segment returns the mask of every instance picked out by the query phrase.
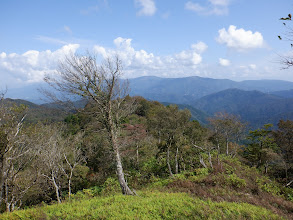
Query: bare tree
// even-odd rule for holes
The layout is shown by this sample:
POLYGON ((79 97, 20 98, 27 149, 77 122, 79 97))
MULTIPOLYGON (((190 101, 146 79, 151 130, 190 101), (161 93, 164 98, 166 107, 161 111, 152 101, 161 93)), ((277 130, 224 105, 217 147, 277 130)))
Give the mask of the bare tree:
POLYGON ((70 98, 78 96, 85 98, 96 104, 98 111, 96 112, 99 122, 102 123, 107 131, 115 159, 118 178, 123 194, 133 195, 125 179, 120 155, 118 138, 120 131, 120 124, 121 118, 125 117, 132 111, 132 105, 124 101, 128 91, 128 85, 125 80, 123 84, 120 78, 123 72, 122 63, 118 57, 106 59, 101 65, 98 65, 95 56, 88 54, 85 56, 71 54, 70 56, 67 56, 63 62, 61 62, 55 76, 47 76, 43 79, 57 91, 61 93, 65 97, 70 98))
POLYGON ((39 153, 38 151, 39 169, 42 176, 46 178, 49 182, 54 187, 58 203, 61 203, 61 195, 60 197, 61 184, 63 179, 62 177, 63 173, 61 167, 62 162, 63 164, 64 157, 63 159, 64 147, 64 141, 61 135, 61 129, 56 126, 50 125, 52 126, 44 126, 39 123, 38 128, 39 132, 38 143, 37 142, 39 153))
POLYGON ((68 195, 69 199, 71 198, 71 194, 72 190, 71 189, 73 173, 74 173, 76 166, 86 162, 86 158, 81 150, 79 145, 80 145, 82 138, 83 133, 79 133, 72 137, 67 137, 65 141, 66 141, 66 145, 65 150, 63 153, 63 156, 65 160, 66 161, 60 164, 61 169, 66 177, 68 181, 68 195))
MULTIPOLYGON (((283 24, 286 29, 286 34, 285 32, 283 36, 279 35, 278 38, 281 40, 285 40, 289 42, 290 44, 291 50, 293 47, 293 30, 292 26, 288 25, 289 24, 287 23, 292 21, 292 15, 290 14, 287 15, 289 16, 280 18, 283 24)), ((292 54, 290 55, 284 56, 280 56, 281 58, 281 64, 283 64, 284 68, 285 69, 286 69, 293 66, 293 58, 292 54)))
MULTIPOLYGON (((25 177, 25 171, 31 162, 34 156, 31 150, 32 149, 30 144, 25 137, 22 131, 22 126, 25 115, 25 106, 20 106, 18 107, 11 104, 4 100, 4 93, 0 98, 0 205, 5 202, 6 210, 7 212, 13 211, 16 207, 20 207, 22 203, 22 198, 30 187, 34 184, 34 180, 25 177), (30 180, 27 183, 24 179, 30 180)), ((32 178, 37 177, 34 174, 32 178)))

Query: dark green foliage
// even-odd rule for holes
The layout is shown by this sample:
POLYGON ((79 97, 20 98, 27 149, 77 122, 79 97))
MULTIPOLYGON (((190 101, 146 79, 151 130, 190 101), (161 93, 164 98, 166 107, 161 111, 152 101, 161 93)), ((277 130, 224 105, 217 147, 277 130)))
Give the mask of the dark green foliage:
POLYGON ((259 168, 262 166, 266 167, 265 168, 265 172, 267 173, 268 166, 275 160, 279 159, 278 158, 277 151, 278 153, 278 147, 272 135, 272 129, 271 131, 272 124, 266 124, 262 129, 258 129, 250 132, 248 138, 247 136, 248 144, 244 152, 244 157, 248 159, 252 164, 259 168))

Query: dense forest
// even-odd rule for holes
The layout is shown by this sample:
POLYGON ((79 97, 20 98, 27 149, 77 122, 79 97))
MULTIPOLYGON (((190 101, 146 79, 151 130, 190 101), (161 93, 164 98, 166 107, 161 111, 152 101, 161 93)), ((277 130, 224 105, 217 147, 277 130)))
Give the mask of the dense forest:
MULTIPOLYGON (((119 124, 120 130, 118 140, 121 157, 126 180, 131 190, 136 194, 141 190, 148 188, 171 191, 188 192, 200 198, 209 198, 215 201, 244 202, 262 206, 276 213, 286 217, 292 216, 293 206, 291 202, 293 193, 291 186, 292 181, 293 121, 280 121, 277 129, 272 130, 272 125, 268 124, 257 130, 247 131, 246 124, 236 116, 225 113, 218 113, 213 117, 208 119, 209 125, 204 127, 197 121, 191 119, 191 113, 187 110, 179 110, 176 105, 165 106, 157 101, 148 101, 141 97, 131 97, 127 96, 124 102, 135 106, 132 113, 120 119, 119 124), (254 199, 242 198, 241 194, 245 193, 254 199), (264 202, 264 200, 271 196, 270 200, 264 202)), ((17 209, 45 203, 49 204, 80 198, 81 194, 107 195, 121 191, 117 179, 115 159, 108 133, 101 118, 96 114, 97 110, 95 103, 90 102, 82 109, 75 113, 70 113, 61 121, 55 121, 45 117, 37 122, 32 122, 26 118, 31 109, 22 104, 18 105, 10 100, 1 99, 1 212, 11 212, 17 209)))

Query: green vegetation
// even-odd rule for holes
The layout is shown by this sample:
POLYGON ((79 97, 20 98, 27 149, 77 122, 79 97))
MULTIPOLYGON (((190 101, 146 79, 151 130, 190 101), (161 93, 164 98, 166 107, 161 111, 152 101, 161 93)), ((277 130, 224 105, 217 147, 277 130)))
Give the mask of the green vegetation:
MULTIPOLYGON (((293 219, 293 190, 291 185, 293 181, 293 121, 280 121, 275 131, 273 125, 267 124, 262 128, 247 132, 245 123, 237 116, 221 112, 208 119, 209 125, 204 127, 197 121, 191 119, 192 115, 190 111, 177 106, 148 101, 141 97, 131 97, 127 95, 127 83, 119 79, 122 68, 119 58, 106 60, 101 66, 96 65, 96 56, 78 56, 73 54, 63 62, 58 71, 60 77, 48 76, 44 80, 70 98, 76 94, 83 98, 79 103, 83 108, 64 117, 62 122, 52 118, 44 121, 36 117, 36 121, 25 121, 31 110, 18 100, 14 103, 1 98, 0 106, 0 205, 1 219, 230 219, 293 219)), ((32 109, 39 109, 34 105, 28 105, 32 109)))
POLYGON ((90 199, 76 200, 59 205, 52 205, 20 211, 16 211, 10 214, 0 215, 0 219, 14 220, 21 219, 283 219, 279 216, 274 214, 270 211, 264 208, 244 203, 218 202, 214 202, 210 200, 203 200, 198 198, 194 198, 184 193, 166 193, 158 192, 144 191, 138 193, 139 195, 134 197, 132 196, 114 195, 106 197, 97 197, 90 199))
POLYGON ((263 217, 269 219, 291 219, 293 215, 293 191, 290 187, 292 160, 292 121, 280 121, 278 130, 273 130, 271 124, 250 132, 245 136, 244 124, 237 117, 224 113, 210 119, 210 128, 203 127, 196 121, 190 121, 190 113, 186 110, 180 110, 175 105, 165 106, 157 102, 150 102, 140 97, 128 98, 127 103, 137 103, 135 112, 120 120, 121 132, 119 136, 120 151, 127 181, 130 187, 138 196, 127 197, 120 195, 121 189, 115 173, 115 164, 112 159, 111 146, 101 123, 97 122, 95 105, 90 103, 81 111, 75 114, 70 114, 64 119, 64 123, 24 124, 18 135, 6 140, 7 135, 12 136, 14 131, 5 128, 17 126, 17 122, 28 109, 23 107, 2 107, 8 117, 1 131, 1 148, 11 146, 15 148, 14 154, 4 154, 4 159, 16 156, 17 160, 7 160, 2 166, 11 172, 3 181, 9 192, 4 194, 0 209, 15 212, 1 215, 0 219, 58 219, 62 218, 73 219, 106 219, 110 218, 129 219, 137 218, 144 219, 176 218, 245 219, 259 219, 263 217), (18 207, 26 210, 15 211, 18 207))

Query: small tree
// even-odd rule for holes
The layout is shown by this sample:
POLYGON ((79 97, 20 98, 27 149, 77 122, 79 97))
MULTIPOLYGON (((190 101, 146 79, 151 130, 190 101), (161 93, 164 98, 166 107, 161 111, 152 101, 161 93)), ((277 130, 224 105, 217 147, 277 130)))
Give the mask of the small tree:
POLYGON ((96 113, 97 119, 107 131, 109 140, 113 151, 116 164, 116 170, 121 188, 123 194, 132 195, 133 193, 130 189, 125 179, 119 148, 118 138, 120 133, 120 123, 122 118, 127 116, 133 109, 133 105, 125 102, 125 98, 128 93, 128 85, 125 80, 122 82, 120 78, 122 75, 122 62, 118 57, 106 59, 101 65, 98 65, 95 56, 89 54, 85 56, 80 56, 72 54, 66 57, 64 61, 60 63, 58 70, 55 76, 46 76, 44 80, 57 91, 62 93, 64 97, 71 98, 75 96, 88 99, 88 101, 95 103, 98 109, 96 113))

